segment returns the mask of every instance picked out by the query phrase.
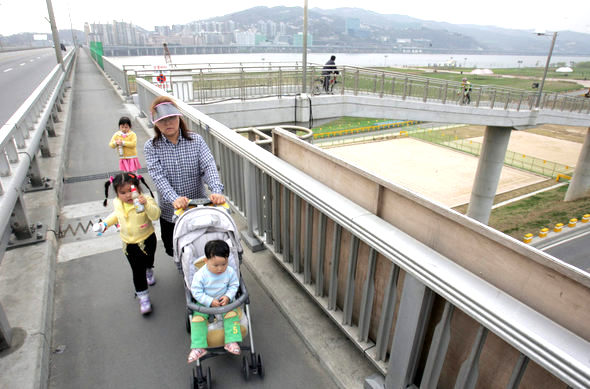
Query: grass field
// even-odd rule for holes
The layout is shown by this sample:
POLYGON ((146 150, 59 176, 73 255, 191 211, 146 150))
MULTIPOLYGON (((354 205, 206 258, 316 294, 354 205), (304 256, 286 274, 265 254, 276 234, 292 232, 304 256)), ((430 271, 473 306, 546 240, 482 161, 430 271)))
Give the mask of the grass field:
MULTIPOLYGON (((494 75, 488 76, 468 74, 474 69, 470 68, 463 68, 452 70, 457 73, 439 72, 434 73, 432 68, 423 70, 399 68, 381 68, 381 69, 418 75, 426 77, 458 82, 460 82, 464 76, 474 85, 496 86, 501 87, 508 87, 532 91, 537 90, 532 88, 532 83, 541 81, 543 74, 543 68, 498 69, 493 69, 494 75), (535 79, 506 77, 501 77, 501 75, 519 76, 528 77, 535 77, 535 79), (460 70, 464 74, 458 73, 460 70)), ((562 73, 557 73, 553 70, 557 68, 553 68, 548 71, 547 78, 562 78, 564 81, 552 81, 546 80, 543 91, 548 92, 567 92, 585 89, 583 85, 577 83, 572 79, 579 79, 590 78, 590 69, 586 69, 573 72, 566 76, 562 73)))
MULTIPOLYGON (((568 202, 563 201, 567 190, 568 186, 564 186, 544 192, 535 195, 492 210, 488 225, 500 231, 517 239, 522 240, 525 234, 530 233, 537 235, 540 229, 545 227, 552 229, 556 223, 562 223, 567 226, 568 221, 573 218, 581 219, 583 215, 590 213, 590 197, 588 197, 568 202)), ((555 180, 551 182, 555 185, 555 180)))

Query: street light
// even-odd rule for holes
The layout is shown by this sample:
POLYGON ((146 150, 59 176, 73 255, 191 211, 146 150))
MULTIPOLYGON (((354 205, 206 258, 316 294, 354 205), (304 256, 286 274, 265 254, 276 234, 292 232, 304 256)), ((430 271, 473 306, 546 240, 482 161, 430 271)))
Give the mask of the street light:
MULTIPOLYGON (((542 95, 542 92, 547 73, 550 62, 550 61, 555 43, 557 34, 557 32, 553 32, 553 36, 552 41, 547 59, 542 80, 540 85, 538 94, 535 106, 537 108, 539 108, 542 95)), ((540 33, 535 33, 539 36, 543 36, 547 34, 539 32, 540 33)))

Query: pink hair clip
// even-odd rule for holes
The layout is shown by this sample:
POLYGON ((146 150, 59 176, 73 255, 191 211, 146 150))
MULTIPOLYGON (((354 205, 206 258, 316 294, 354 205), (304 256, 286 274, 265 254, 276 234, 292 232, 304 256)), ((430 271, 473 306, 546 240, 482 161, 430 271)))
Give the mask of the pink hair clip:
POLYGON ((112 177, 111 175, 109 178, 110 183, 112 183, 114 179, 113 175, 112 177))

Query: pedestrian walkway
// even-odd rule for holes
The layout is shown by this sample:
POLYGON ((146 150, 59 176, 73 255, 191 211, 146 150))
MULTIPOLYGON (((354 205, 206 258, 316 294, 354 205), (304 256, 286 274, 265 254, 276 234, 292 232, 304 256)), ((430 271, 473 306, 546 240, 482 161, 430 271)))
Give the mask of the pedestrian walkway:
MULTIPOLYGON (((70 233, 59 241, 59 254, 55 243, 10 251, 0 269, 0 296, 18 339, 23 339, 24 345, 7 357, 0 356, 0 389, 49 387, 54 388, 107 387, 122 388, 186 387, 190 371, 185 359, 189 349, 189 338, 185 328, 185 307, 181 277, 159 242, 155 262, 157 283, 151 290, 154 312, 148 317, 141 317, 134 295, 130 269, 120 248, 120 240, 114 230, 101 237, 79 230, 74 236, 70 233), (29 256, 39 259, 40 264, 31 264, 32 260, 22 263, 29 256)), ((240 386, 271 388, 320 387, 360 388, 365 377, 377 372, 372 366, 275 261, 267 252, 251 253, 246 249, 242 269, 251 297, 253 332, 257 352, 263 356, 266 374, 263 380, 253 376, 246 385, 241 376, 241 359, 228 356, 206 361, 204 365, 212 368, 213 383, 219 387, 240 386)), ((107 145, 121 115, 131 116, 137 136, 140 162, 145 166, 142 146, 149 136, 132 107, 125 103, 85 52, 81 50, 72 83, 69 130, 62 134, 68 145, 54 151, 55 157, 63 162, 63 207, 59 210, 61 226, 83 224, 108 214, 110 207, 103 208, 104 182, 109 172, 117 169, 117 156, 107 145)), ((234 213, 237 224, 244 228, 244 220, 234 213)))

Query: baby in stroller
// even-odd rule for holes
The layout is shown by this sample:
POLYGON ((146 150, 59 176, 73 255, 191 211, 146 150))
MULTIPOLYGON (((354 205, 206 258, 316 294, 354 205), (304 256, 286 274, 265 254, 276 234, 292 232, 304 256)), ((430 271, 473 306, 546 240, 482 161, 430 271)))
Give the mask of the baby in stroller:
MULTIPOLYGON (((211 240, 205 246, 205 264, 194 274, 191 286, 191 293, 198 304, 207 307, 223 307, 233 300, 239 287, 239 279, 232 267, 227 265, 230 252, 230 248, 224 240, 211 240)), ((206 354, 208 325, 208 315, 200 312, 193 312, 191 323, 191 350, 188 356, 188 363, 192 363, 206 354)), ((240 355, 240 348, 237 342, 242 342, 242 337, 238 310, 234 309, 224 314, 223 319, 225 350, 234 355, 240 355)))

